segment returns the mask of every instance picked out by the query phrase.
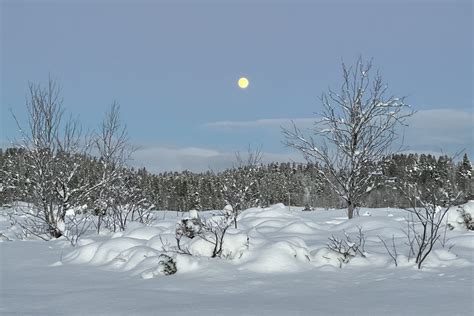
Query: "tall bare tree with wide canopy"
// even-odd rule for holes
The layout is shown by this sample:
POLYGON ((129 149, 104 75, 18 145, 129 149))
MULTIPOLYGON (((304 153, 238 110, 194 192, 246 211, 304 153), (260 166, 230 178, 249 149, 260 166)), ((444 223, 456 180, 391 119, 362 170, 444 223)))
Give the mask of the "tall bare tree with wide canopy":
POLYGON ((374 168, 375 164, 386 156, 394 152, 395 141, 399 138, 399 126, 406 126, 406 119, 414 113, 404 101, 403 97, 387 95, 387 87, 378 71, 371 77, 372 61, 364 62, 360 57, 354 66, 349 67, 342 62, 342 85, 339 92, 329 89, 328 93, 323 93, 320 99, 322 104, 323 111, 315 122, 311 135, 307 135, 293 123, 293 129, 283 129, 287 145, 300 151, 308 162, 316 163, 321 167, 320 172, 324 179, 347 204, 347 212, 349 220, 353 217, 355 209, 360 206, 361 198, 371 190, 376 172, 374 168))

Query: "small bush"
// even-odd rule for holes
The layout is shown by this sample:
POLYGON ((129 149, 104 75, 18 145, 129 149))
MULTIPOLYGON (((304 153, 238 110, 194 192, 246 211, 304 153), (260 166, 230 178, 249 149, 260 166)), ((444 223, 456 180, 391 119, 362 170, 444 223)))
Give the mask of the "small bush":
POLYGON ((161 273, 165 275, 171 275, 176 273, 177 271, 176 264, 173 258, 165 254, 161 254, 159 257, 159 268, 158 268, 161 273))
POLYGON ((470 213, 466 212, 462 207, 460 211, 462 219, 464 224, 468 230, 474 230, 474 222, 472 217, 470 213))
POLYGON ((333 235, 329 238, 329 243, 327 244, 327 248, 336 253, 340 255, 339 260, 340 264, 340 268, 342 268, 343 264, 347 264, 352 258, 358 256, 365 257, 365 244, 366 238, 360 226, 356 235, 350 235, 344 232, 344 237, 340 238, 333 235))
POLYGON ((179 239, 184 236, 188 238, 192 239, 202 231, 203 224, 201 220, 198 218, 186 218, 188 219, 183 219, 179 222, 178 223, 176 227, 176 238, 179 239))

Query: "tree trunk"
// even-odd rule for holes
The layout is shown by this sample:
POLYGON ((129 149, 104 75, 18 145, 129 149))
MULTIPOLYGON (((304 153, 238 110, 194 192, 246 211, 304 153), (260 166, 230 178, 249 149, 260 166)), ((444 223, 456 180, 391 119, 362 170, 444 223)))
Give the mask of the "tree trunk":
POLYGON ((51 236, 51 237, 55 238, 59 238, 64 235, 63 234, 58 228, 50 226, 49 231, 49 232, 51 236))
POLYGON ((352 219, 354 214, 354 206, 351 201, 348 201, 347 203, 347 207, 348 219, 352 219))

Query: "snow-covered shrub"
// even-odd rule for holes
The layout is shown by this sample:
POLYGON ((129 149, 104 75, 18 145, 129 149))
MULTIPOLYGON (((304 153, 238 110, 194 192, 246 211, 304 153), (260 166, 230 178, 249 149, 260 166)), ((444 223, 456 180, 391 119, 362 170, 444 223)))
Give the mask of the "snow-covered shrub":
MULTIPOLYGON (((223 211, 208 218, 203 220, 199 218, 187 218, 180 220, 176 226, 175 235, 177 246, 177 253, 192 255, 192 253, 189 248, 190 244, 186 239, 199 239, 206 243, 211 244, 212 248, 209 254, 212 257, 221 257, 223 254, 223 248, 224 238, 234 219, 232 212, 227 212, 223 211)), ((194 244, 200 243, 192 241, 194 244)))
POLYGON ((91 219, 92 215, 88 213, 83 213, 80 212, 66 216, 65 228, 66 227, 65 231, 64 236, 70 241, 71 245, 76 246, 83 235, 88 231, 92 224, 92 220, 91 219))
POLYGON ((441 167, 453 159, 445 156, 439 158, 436 169, 428 164, 422 164, 417 167, 407 170, 407 180, 398 184, 400 190, 410 205, 406 209, 410 214, 407 220, 408 225, 406 233, 408 244, 410 248, 408 258, 415 257, 415 262, 420 270, 423 263, 428 257, 439 240, 443 246, 446 244, 445 238, 441 239, 441 233, 444 228, 444 236, 446 236, 446 232, 449 227, 449 213, 459 201, 461 194, 454 181, 445 180, 442 174, 444 169, 441 167), (419 183, 421 179, 423 183, 419 183))
POLYGON ((338 258, 341 268, 343 264, 347 264, 351 259, 357 256, 365 257, 365 244, 366 238, 360 226, 356 235, 351 235, 345 232, 344 233, 344 237, 337 237, 333 235, 329 238, 329 243, 327 244, 327 248, 332 251, 340 255, 338 258))
POLYGON ((184 236, 191 239, 198 235, 202 230, 203 225, 202 221, 198 218, 187 218, 180 220, 176 226, 176 239, 180 239, 184 236))
POLYGON ((451 207, 442 207, 431 204, 424 204, 423 207, 414 208, 410 210, 411 215, 408 219, 408 224, 407 237, 410 248, 409 259, 413 255, 417 264, 419 269, 421 269, 423 263, 427 258, 435 246, 436 242, 440 240, 440 229, 443 225, 444 219, 450 208, 451 207))
POLYGON ((463 221, 463 223, 468 230, 474 230, 474 222, 471 214, 468 212, 463 208, 462 207, 459 211, 462 219, 463 221))
POLYGON ((173 258, 165 254, 161 254, 159 257, 159 268, 158 266, 159 271, 165 275, 171 275, 176 273, 177 272, 176 263, 173 258))
POLYGON ((473 222, 474 214, 474 201, 468 201, 467 203, 457 206, 456 208, 452 207, 446 216, 446 220, 447 226, 449 230, 474 230, 474 220, 473 222))
POLYGON ((0 241, 12 241, 9 237, 4 234, 0 232, 0 241))
POLYGON ((158 259, 158 263, 154 267, 143 270, 140 274, 143 279, 150 279, 156 276, 164 275, 166 276, 174 274, 178 271, 177 266, 176 260, 172 257, 166 254, 161 254, 157 257, 147 258, 153 261, 151 262, 155 262, 156 258, 158 259))
POLYGON ((221 257, 223 249, 224 239, 227 231, 230 227, 235 219, 231 213, 226 212, 222 212, 205 220, 201 232, 199 233, 199 237, 213 245, 213 249, 211 257, 221 257))
POLYGON ((187 238, 192 239, 202 232, 203 222, 198 218, 186 218, 179 221, 176 226, 175 232, 175 236, 178 252, 185 254, 191 254, 187 248, 182 242, 183 237, 187 238))

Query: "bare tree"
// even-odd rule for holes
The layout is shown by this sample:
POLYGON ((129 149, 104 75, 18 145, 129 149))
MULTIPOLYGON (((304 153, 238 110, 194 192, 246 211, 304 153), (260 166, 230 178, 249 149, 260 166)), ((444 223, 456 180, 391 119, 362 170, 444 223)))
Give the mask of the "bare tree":
POLYGON ((236 229, 238 216, 242 210, 259 204, 259 192, 258 173, 262 156, 262 151, 260 146, 254 150, 249 145, 246 157, 243 156, 240 152, 236 152, 236 165, 233 167, 239 170, 237 173, 228 171, 223 173, 223 176, 220 182, 224 202, 231 206, 225 209, 231 216, 236 229))
POLYGON ((108 199, 108 216, 107 220, 108 228, 114 231, 120 230, 122 231, 126 229, 127 225, 130 221, 136 221, 145 224, 151 223, 152 217, 151 210, 154 206, 149 200, 143 190, 139 185, 138 180, 138 175, 129 170, 124 170, 121 174, 119 179, 113 182, 114 189, 110 193, 112 194, 108 199))
POLYGON ((443 246, 444 241, 440 240, 444 220, 450 209, 458 202, 461 192, 452 191, 447 188, 440 187, 435 184, 421 190, 419 186, 415 183, 406 183, 400 186, 400 189, 409 201, 411 206, 407 210, 411 216, 407 219, 408 227, 405 233, 407 237, 410 248, 409 258, 413 255, 418 268, 421 269, 423 262, 428 258, 435 245, 439 240, 443 246))
POLYGON ((328 93, 324 93, 321 98, 323 109, 320 119, 316 121, 312 136, 306 136, 294 123, 292 129, 283 129, 287 145, 300 151, 308 162, 319 164, 321 175, 330 186, 347 204, 347 213, 349 219, 353 217, 355 208, 359 207, 362 197, 370 191, 376 173, 373 166, 385 156, 391 153, 393 143, 398 138, 397 127, 405 124, 406 118, 414 114, 404 102, 404 98, 392 96, 386 96, 387 88, 378 72, 372 78, 370 74, 372 66, 370 61, 364 64, 360 57, 354 67, 348 67, 342 63, 343 82, 339 93, 330 89, 328 93))
POLYGON ((100 188, 95 207, 95 213, 97 216, 97 231, 99 232, 105 218, 106 224, 109 228, 119 226, 120 217, 117 213, 120 209, 115 202, 116 191, 120 186, 126 163, 130 158, 135 149, 129 144, 127 128, 120 122, 120 107, 115 101, 106 113, 98 132, 94 136, 94 148, 100 160, 101 166, 101 182, 108 184, 100 188))
POLYGON ((257 167, 261 164, 263 156, 262 150, 262 146, 257 147, 253 149, 250 144, 247 149, 247 152, 245 156, 239 151, 238 150, 235 154, 236 165, 234 165, 234 168, 251 167, 257 167))
POLYGON ((98 183, 92 184, 87 182, 78 175, 83 157, 87 154, 89 148, 87 139, 82 137, 81 129, 79 123, 72 119, 64 120, 64 111, 59 87, 54 80, 50 79, 46 88, 36 84, 29 84, 29 96, 27 103, 28 123, 24 129, 14 114, 22 139, 16 144, 24 150, 24 164, 25 174, 16 174, 24 184, 25 195, 31 203, 32 208, 27 210, 21 209, 27 218, 23 223, 23 229, 30 234, 40 236, 44 239, 57 238, 63 235, 67 236, 66 212, 85 204, 90 195, 102 184, 98 183))
POLYGON ((128 142, 126 130, 120 123, 118 105, 114 103, 106 116, 99 132, 91 138, 84 136, 78 121, 64 118, 64 110, 59 87, 55 81, 50 79, 46 87, 34 84, 29 84, 29 96, 27 103, 28 123, 24 129, 14 114, 22 138, 17 144, 22 150, 23 164, 21 173, 12 174, 9 183, 20 184, 23 191, 17 197, 27 199, 31 206, 27 208, 19 206, 18 211, 24 215, 22 220, 17 222, 21 227, 25 236, 34 235, 46 240, 63 236, 69 239, 73 245, 89 226, 89 215, 81 211, 87 208, 94 208, 99 216, 98 229, 100 229, 101 221, 108 210, 112 210, 113 216, 110 222, 122 227, 130 220, 148 221, 149 217, 149 209, 151 205, 145 202, 141 193, 133 186, 134 192, 128 190, 131 186, 122 182, 125 171, 125 162, 133 151, 128 142), (92 152, 100 158, 100 175, 83 177, 92 170, 87 170, 92 152), (117 206, 117 194, 122 194, 120 201, 128 200, 117 206), (126 209, 125 213, 117 216, 117 212, 126 209), (126 192, 117 192, 125 188, 126 192))

